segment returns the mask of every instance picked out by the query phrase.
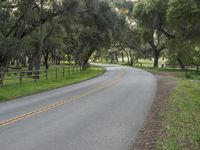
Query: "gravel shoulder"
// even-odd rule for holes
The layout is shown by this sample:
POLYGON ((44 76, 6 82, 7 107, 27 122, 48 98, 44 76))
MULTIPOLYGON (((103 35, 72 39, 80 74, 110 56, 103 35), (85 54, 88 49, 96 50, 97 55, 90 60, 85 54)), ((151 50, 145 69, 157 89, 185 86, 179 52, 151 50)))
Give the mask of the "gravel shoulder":
POLYGON ((168 98, 175 88, 178 82, 179 81, 175 78, 165 73, 159 73, 151 72, 156 76, 158 83, 158 88, 157 90, 155 99, 151 107, 150 111, 146 120, 144 126, 139 132, 135 141, 133 145, 133 150, 154 150, 155 148, 157 139, 160 134, 164 121, 164 119, 161 114, 167 110, 167 100, 168 98))

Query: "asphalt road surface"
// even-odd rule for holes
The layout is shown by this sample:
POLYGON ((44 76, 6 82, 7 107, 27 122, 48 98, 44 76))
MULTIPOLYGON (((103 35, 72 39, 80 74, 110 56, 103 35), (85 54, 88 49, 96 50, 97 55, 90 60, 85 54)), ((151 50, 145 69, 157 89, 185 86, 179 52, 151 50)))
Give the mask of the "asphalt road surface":
POLYGON ((129 150, 139 130, 143 125, 154 98, 157 86, 157 82, 154 76, 147 72, 137 69, 114 65, 105 65, 107 72, 96 78, 83 82, 69 86, 34 95, 16 99, 8 102, 0 103, 0 149, 3 150, 129 150))

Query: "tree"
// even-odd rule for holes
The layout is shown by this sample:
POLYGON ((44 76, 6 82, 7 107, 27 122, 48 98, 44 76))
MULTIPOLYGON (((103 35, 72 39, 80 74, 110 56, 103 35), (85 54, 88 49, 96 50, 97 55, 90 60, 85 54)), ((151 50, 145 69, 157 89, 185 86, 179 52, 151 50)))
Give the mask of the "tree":
POLYGON ((176 35, 176 37, 181 38, 185 40, 189 40, 193 42, 195 42, 200 39, 200 31, 199 27, 200 23, 200 10, 198 6, 195 2, 194 0, 169 0, 167 12, 167 20, 174 31, 176 35))
POLYGON ((171 37, 171 35, 167 32, 168 26, 168 25, 165 18, 167 9, 167 1, 159 0, 140 0, 134 8, 134 18, 138 19, 137 20, 138 26, 140 29, 143 41, 146 43, 148 43, 151 47, 153 53, 154 63, 154 67, 158 67, 158 61, 162 50, 165 49, 164 43, 165 41, 165 37, 171 37))
POLYGON ((194 0, 169 0, 167 14, 167 21, 168 21, 176 36, 176 39, 172 40, 171 39, 171 43, 175 43, 170 45, 175 51, 174 53, 177 57, 178 62, 180 65, 182 69, 184 69, 184 65, 189 64, 196 64, 198 69, 199 62, 196 56, 198 56, 199 43, 200 39, 200 28, 199 30, 200 22, 200 11, 199 2, 198 2, 194 0))

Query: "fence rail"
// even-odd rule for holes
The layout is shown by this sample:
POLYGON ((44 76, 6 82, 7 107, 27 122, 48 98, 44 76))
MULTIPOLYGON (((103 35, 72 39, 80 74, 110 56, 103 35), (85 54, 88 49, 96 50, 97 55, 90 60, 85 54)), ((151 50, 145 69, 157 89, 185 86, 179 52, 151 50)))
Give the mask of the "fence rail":
POLYGON ((25 70, 18 71, 2 72, 0 72, 0 87, 2 87, 6 85, 18 84, 22 84, 26 82, 35 82, 35 83, 39 80, 45 80, 62 78, 66 78, 70 76, 72 76, 78 73, 82 72, 82 67, 76 66, 70 66, 68 67, 57 68, 48 70, 45 69, 43 70, 23 71, 25 70))
MULTIPOLYGON (((181 69, 180 66, 181 65, 175 64, 176 65, 172 64, 163 64, 159 65, 159 68, 168 69, 181 69)), ((153 63, 136 63, 134 64, 133 65, 133 66, 138 67, 154 68, 153 67, 153 63)), ((189 70, 193 70, 200 71, 200 65, 187 65, 186 64, 185 69, 189 70)))

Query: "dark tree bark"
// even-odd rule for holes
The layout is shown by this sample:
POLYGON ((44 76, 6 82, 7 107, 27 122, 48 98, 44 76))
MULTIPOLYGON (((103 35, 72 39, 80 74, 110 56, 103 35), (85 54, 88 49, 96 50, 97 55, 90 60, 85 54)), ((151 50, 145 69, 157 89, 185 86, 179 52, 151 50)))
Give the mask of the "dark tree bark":
POLYGON ((83 69, 86 69, 87 68, 89 59, 94 51, 93 49, 90 49, 86 55, 84 56, 82 64, 83 69))
POLYGON ((124 63, 124 55, 123 51, 121 51, 122 63, 124 63))
POLYGON ((196 70, 197 68, 197 72, 199 72, 199 66, 198 64, 196 70))
MULTIPOLYGON (((154 40, 152 40, 147 43, 149 43, 151 47, 153 52, 154 62, 154 67, 157 68, 158 68, 158 64, 160 55, 160 53, 164 48, 165 50, 165 46, 162 46, 160 48, 157 46, 161 46, 159 45, 160 42, 158 42, 158 43, 156 46, 153 41, 154 40)), ((159 38, 157 39, 159 40, 159 38)))
POLYGON ((44 56, 44 64, 46 69, 48 70, 49 68, 48 60, 49 58, 49 52, 50 51, 46 50, 44 56))
POLYGON ((114 54, 115 55, 115 59, 117 63, 119 62, 118 57, 118 55, 116 51, 114 54))
POLYGON ((154 67, 156 67, 157 69, 158 65, 160 55, 160 52, 158 50, 154 49, 153 51, 154 55, 154 67))
POLYGON ((128 53, 125 48, 124 49, 121 45, 121 50, 125 52, 127 59, 127 64, 130 64, 130 58, 128 53))
POLYGON ((29 58, 29 62, 28 69, 29 73, 28 71, 27 75, 32 75, 33 68, 35 63, 35 56, 31 56, 33 57, 29 58))
POLYGON ((8 56, 6 56, 0 55, 0 71, 8 71, 9 61, 10 63, 11 58, 8 56))
POLYGON ((180 55, 178 53, 177 60, 180 66, 181 70, 184 70, 185 68, 185 66, 181 59, 180 55))
MULTIPOLYGON (((39 47, 36 51, 35 64, 35 68, 36 72, 35 74, 35 78, 39 79, 40 77, 40 71, 39 73, 41 62, 42 52, 44 44, 44 26, 42 23, 40 26, 40 40, 39 47)), ((42 18, 43 12, 43 6, 44 0, 40 0, 40 18, 42 18)))
POLYGON ((67 60, 69 63, 70 64, 71 64, 71 60, 72 58, 70 54, 67 55, 67 60))

